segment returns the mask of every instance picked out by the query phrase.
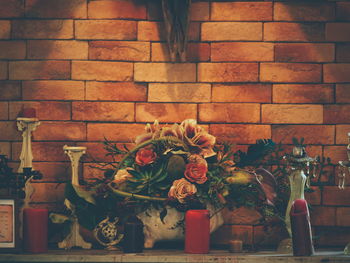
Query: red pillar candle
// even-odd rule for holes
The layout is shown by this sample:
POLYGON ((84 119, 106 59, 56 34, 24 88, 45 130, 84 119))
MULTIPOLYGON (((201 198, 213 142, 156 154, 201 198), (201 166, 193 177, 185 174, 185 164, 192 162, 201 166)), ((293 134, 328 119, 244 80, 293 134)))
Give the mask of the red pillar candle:
POLYGON ((24 248, 26 252, 36 253, 40 253, 47 252, 48 246, 48 209, 43 209, 25 208, 23 211, 23 228, 24 248))
POLYGON ((291 208, 290 214, 292 235, 293 249, 293 256, 311 256, 314 252, 311 230, 310 219, 307 203, 304 199, 298 199, 294 201, 294 202, 291 208))
POLYGON ((190 210, 186 212, 185 219, 185 253, 202 254, 209 253, 210 228, 210 218, 208 210, 190 210))

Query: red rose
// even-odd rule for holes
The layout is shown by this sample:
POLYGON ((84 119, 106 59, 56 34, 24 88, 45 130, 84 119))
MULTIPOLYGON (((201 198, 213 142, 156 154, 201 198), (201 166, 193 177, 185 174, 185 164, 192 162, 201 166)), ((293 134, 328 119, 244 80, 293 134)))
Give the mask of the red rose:
POLYGON ((143 148, 139 150, 138 151, 136 155, 135 161, 137 165, 143 166, 151 164, 156 160, 157 156, 153 149, 147 148, 143 148))
POLYGON ((186 165, 186 169, 184 174, 187 179, 191 182, 196 182, 194 183, 202 184, 206 182, 207 180, 206 174, 208 170, 206 163, 190 163, 186 165))

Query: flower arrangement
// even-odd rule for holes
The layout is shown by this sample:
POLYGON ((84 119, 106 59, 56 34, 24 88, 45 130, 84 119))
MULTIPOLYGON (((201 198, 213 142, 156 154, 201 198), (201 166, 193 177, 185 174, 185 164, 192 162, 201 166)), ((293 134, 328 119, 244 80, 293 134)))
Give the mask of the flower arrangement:
POLYGON ((104 143, 107 155, 112 156, 115 161, 104 164, 98 168, 105 171, 103 179, 97 178, 83 187, 78 187, 67 184, 66 191, 66 197, 75 207, 75 212, 78 217, 80 224, 91 230, 102 220, 107 216, 116 216, 121 217, 121 223, 129 214, 137 214, 153 207, 163 211, 159 216, 163 217, 167 215, 165 207, 173 207, 182 212, 187 210, 204 208, 209 204, 217 209, 227 206, 233 207, 242 206, 253 206, 266 207, 271 196, 268 185, 273 181, 273 176, 266 171, 252 169, 257 163, 261 159, 273 149, 273 142, 269 140, 261 140, 249 147, 247 152, 238 151, 234 152, 232 145, 217 142, 215 137, 197 124, 196 120, 188 119, 179 124, 161 127, 157 121, 146 125, 145 132, 135 139, 135 147, 130 150, 126 147, 122 148, 106 140, 104 143))

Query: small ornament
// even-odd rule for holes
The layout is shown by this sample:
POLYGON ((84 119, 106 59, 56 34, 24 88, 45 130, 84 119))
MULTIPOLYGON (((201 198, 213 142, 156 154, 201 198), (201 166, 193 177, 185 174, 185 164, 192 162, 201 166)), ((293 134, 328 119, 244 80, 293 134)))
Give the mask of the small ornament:
POLYGON ((117 224, 119 220, 116 216, 113 221, 110 221, 110 219, 108 216, 107 218, 101 221, 95 228, 93 232, 94 236, 99 243, 104 246, 109 250, 116 250, 118 249, 114 246, 119 243, 123 237, 123 235, 118 233, 117 224))

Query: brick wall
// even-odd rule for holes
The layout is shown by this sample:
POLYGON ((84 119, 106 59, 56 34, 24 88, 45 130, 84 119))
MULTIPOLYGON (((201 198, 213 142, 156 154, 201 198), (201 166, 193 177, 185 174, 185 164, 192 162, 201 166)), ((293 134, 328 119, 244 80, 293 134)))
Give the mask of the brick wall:
MULTIPOLYGON (((37 206, 47 206, 54 209, 63 201, 63 184, 56 184, 69 178, 69 163, 61 148, 66 144, 86 145, 94 159, 104 158, 101 143, 104 136, 113 141, 129 144, 135 135, 142 131, 145 123, 156 119, 164 123, 180 122, 186 118, 194 118, 206 125, 212 134, 240 145, 252 144, 257 138, 269 138, 289 144, 293 136, 304 137, 312 155, 319 154, 331 157, 335 161, 346 158, 347 133, 350 129, 350 1, 194 1, 191 14, 187 63, 171 63, 166 46, 159 1, 57 0, 0 0, 0 152, 11 157, 13 166, 17 167, 21 146, 21 136, 13 123, 21 107, 35 107, 42 124, 34 134, 33 150, 35 159, 35 168, 43 172, 45 177, 41 183, 34 184, 37 190, 33 198, 37 206)), ((338 190, 335 183, 318 190, 310 198, 314 207, 312 216, 313 224, 324 234, 319 240, 320 244, 342 245, 350 240, 350 188, 342 191, 338 190)), ((83 173, 86 178, 97 173, 88 168, 92 158, 85 158, 83 173)))

